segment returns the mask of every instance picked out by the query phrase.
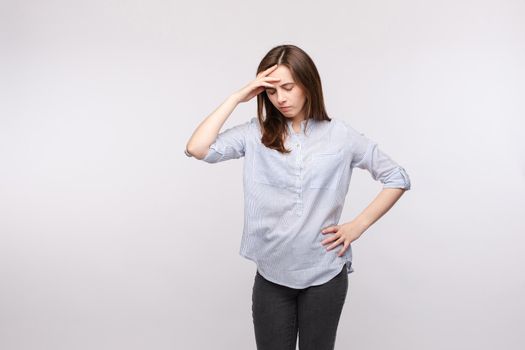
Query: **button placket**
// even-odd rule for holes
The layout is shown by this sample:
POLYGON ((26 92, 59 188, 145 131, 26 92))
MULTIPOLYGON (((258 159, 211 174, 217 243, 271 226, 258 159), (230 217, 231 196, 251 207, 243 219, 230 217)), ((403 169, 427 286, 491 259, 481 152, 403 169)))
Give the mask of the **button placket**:
POLYGON ((300 141, 298 137, 294 135, 295 140, 296 155, 296 159, 295 163, 296 167, 296 180, 297 198, 296 202, 297 204, 296 215, 301 216, 303 211, 302 193, 303 185, 303 175, 302 156, 301 145, 300 141))

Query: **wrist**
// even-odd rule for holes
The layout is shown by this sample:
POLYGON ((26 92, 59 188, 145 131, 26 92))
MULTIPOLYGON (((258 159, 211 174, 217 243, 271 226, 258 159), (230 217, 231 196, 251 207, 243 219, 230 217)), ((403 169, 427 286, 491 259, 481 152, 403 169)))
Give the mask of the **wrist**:
POLYGON ((371 225, 370 221, 365 218, 366 217, 359 216, 354 219, 350 222, 352 223, 358 227, 361 231, 362 232, 366 231, 371 225))
POLYGON ((232 93, 227 99, 236 105, 238 105, 241 101, 240 97, 238 93, 232 93))

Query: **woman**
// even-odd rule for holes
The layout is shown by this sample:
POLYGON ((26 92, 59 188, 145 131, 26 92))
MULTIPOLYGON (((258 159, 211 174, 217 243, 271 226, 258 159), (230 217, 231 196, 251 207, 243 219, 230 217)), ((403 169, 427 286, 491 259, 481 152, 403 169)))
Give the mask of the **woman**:
POLYGON ((346 121, 329 118, 325 110, 320 76, 312 60, 302 49, 293 45, 280 45, 270 50, 258 66, 256 79, 230 96, 197 127, 186 146, 185 154, 210 163, 244 157, 244 226, 240 251, 242 256, 255 262, 257 267, 252 294, 252 312, 257 350, 295 349, 298 332, 300 350, 326 350, 334 348, 337 328, 348 287, 348 274, 353 272, 351 244, 356 239, 394 205, 404 191, 410 189, 410 180, 405 170, 378 148, 376 143, 354 129, 346 121), (365 169, 377 180, 383 184, 383 190, 359 216, 345 223, 338 224, 354 167, 365 169), (237 105, 250 100, 257 95, 258 116, 219 133, 221 127, 237 105))

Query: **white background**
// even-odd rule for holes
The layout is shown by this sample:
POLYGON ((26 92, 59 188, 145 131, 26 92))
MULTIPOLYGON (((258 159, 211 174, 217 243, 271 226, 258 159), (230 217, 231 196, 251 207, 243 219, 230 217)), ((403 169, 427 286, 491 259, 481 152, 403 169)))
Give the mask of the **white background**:
MULTIPOLYGON (((407 170, 413 186, 388 213, 353 244, 355 272, 349 275, 349 289, 338 331, 336 349, 500 349, 517 350, 525 347, 525 286, 523 246, 525 242, 525 142, 523 137, 525 104, 525 3, 519 0, 361 1, 319 2, 249 1, 2 1, 0 5, 0 347, 6 350, 35 349, 256 349, 250 308, 255 265, 238 254, 242 229, 242 159, 210 164, 184 156, 184 148, 195 127, 230 94, 254 79, 258 63, 269 49, 280 44, 297 44, 312 57, 321 75, 328 115, 345 120, 372 139, 407 170)), ((341 222, 352 220, 382 188, 365 170, 355 170, 341 222)), ((256 117, 256 99, 238 106, 222 130, 256 117)))

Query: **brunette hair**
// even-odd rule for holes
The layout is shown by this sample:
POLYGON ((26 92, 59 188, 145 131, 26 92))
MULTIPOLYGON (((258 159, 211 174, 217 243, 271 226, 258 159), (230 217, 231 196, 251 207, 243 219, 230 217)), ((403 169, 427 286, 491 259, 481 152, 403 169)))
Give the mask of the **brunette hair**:
MULTIPOLYGON (((290 71, 295 83, 301 87, 305 94, 305 113, 306 127, 310 118, 316 121, 331 121, 326 112, 324 102, 320 76, 314 63, 307 53, 297 46, 288 44, 289 45, 280 45, 273 48, 263 57, 257 69, 257 74, 276 64, 283 65, 287 67, 290 71)), ((257 95, 257 113, 262 132, 261 142, 267 147, 274 149, 282 153, 288 153, 291 152, 284 147, 284 138, 288 132, 287 123, 287 118, 283 116, 279 110, 274 106, 265 91, 257 95)))

